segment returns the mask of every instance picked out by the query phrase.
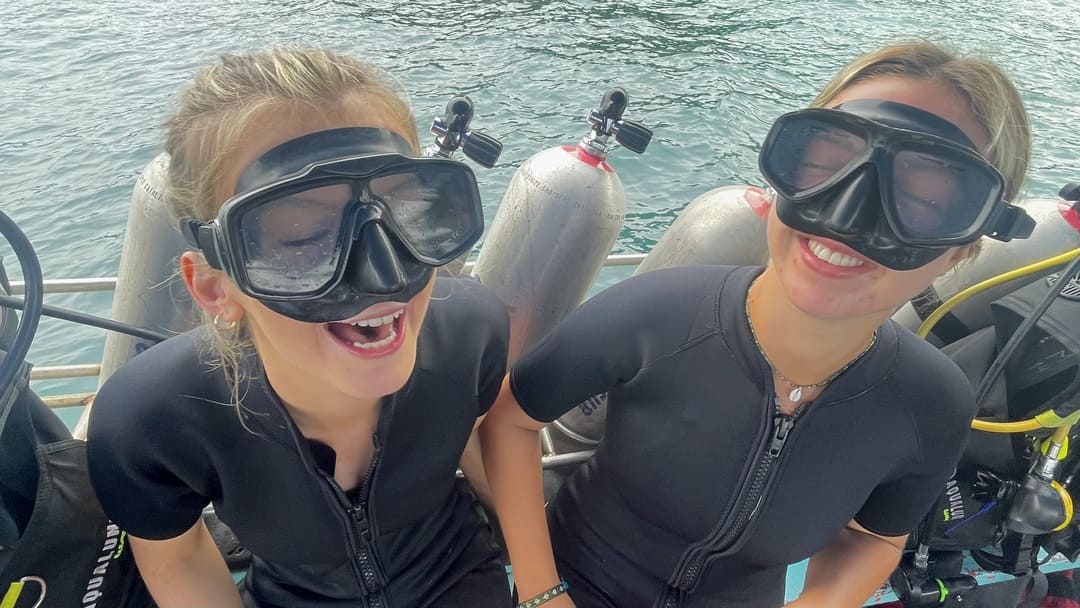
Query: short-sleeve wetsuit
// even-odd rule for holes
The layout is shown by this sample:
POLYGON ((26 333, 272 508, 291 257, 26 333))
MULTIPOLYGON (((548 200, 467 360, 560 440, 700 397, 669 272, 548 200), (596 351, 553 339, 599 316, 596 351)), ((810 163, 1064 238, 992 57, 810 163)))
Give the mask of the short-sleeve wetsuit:
POLYGON ((454 473, 474 423, 493 403, 505 374, 509 325, 506 308, 493 294, 472 280, 439 278, 420 334, 415 368, 405 387, 382 401, 371 466, 361 487, 347 496, 333 480, 334 451, 324 444, 303 438, 258 369, 242 392, 242 408, 233 408, 230 389, 222 374, 209 366, 200 352, 203 329, 192 331, 155 346, 133 359, 106 382, 97 397, 91 418, 88 446, 90 477, 107 515, 131 534, 146 539, 168 539, 191 528, 208 502, 255 557, 240 589, 246 606, 262 608, 378 607, 383 608, 510 606, 507 576, 488 529, 475 510, 474 500, 459 490, 454 473))
POLYGON ((903 535, 913 528, 940 494, 959 457, 975 407, 971 386, 960 370, 942 353, 891 321, 882 326, 872 350, 831 383, 794 421, 777 415, 770 369, 754 344, 745 315, 745 296, 760 267, 687 267, 656 271, 629 279, 586 302, 517 363, 511 371, 511 388, 526 413, 541 421, 551 421, 590 396, 609 392, 605 437, 594 457, 571 476, 548 508, 555 555, 578 608, 668 606, 722 608, 775 608, 782 604, 786 566, 820 551, 851 519, 881 535, 903 535))

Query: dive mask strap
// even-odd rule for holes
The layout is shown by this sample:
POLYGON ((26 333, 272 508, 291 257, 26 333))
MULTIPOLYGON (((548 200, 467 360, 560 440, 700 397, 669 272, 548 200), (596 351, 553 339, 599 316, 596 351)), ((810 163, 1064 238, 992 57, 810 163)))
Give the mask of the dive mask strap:
POLYGON ((186 241, 201 252, 202 252, 207 262, 212 268, 220 270, 224 268, 222 257, 219 253, 215 222, 207 222, 191 218, 180 221, 180 231, 186 241))

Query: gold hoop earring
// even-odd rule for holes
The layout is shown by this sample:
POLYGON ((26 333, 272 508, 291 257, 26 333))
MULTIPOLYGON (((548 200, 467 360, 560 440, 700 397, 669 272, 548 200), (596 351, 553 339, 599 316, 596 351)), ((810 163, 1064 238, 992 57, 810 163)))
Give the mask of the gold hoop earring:
POLYGON ((223 325, 221 322, 221 314, 218 314, 213 318, 212 323, 215 329, 219 331, 226 332, 235 330, 237 326, 237 321, 229 321, 223 325))

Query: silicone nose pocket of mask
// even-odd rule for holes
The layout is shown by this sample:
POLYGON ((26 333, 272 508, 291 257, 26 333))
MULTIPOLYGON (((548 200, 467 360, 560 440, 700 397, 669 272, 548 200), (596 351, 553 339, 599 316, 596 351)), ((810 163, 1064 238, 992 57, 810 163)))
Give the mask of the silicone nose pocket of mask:
POLYGON ((374 294, 387 295, 402 291, 406 286, 408 278, 399 255, 400 247, 396 247, 390 235, 375 221, 367 221, 361 227, 346 267, 344 281, 351 285, 358 291, 374 294))
POLYGON ((825 228, 834 234, 855 237, 868 234, 874 228, 874 224, 882 219, 880 212, 881 201, 878 180, 872 167, 867 167, 855 174, 831 196, 831 200, 824 205, 823 214, 825 228))

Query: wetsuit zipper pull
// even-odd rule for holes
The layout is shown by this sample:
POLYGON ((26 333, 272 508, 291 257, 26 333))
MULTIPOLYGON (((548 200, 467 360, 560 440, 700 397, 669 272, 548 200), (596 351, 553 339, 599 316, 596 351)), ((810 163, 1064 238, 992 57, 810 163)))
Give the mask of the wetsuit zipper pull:
POLYGON ((768 452, 769 456, 776 459, 780 454, 795 422, 795 417, 786 415, 779 415, 774 418, 774 432, 768 452))

